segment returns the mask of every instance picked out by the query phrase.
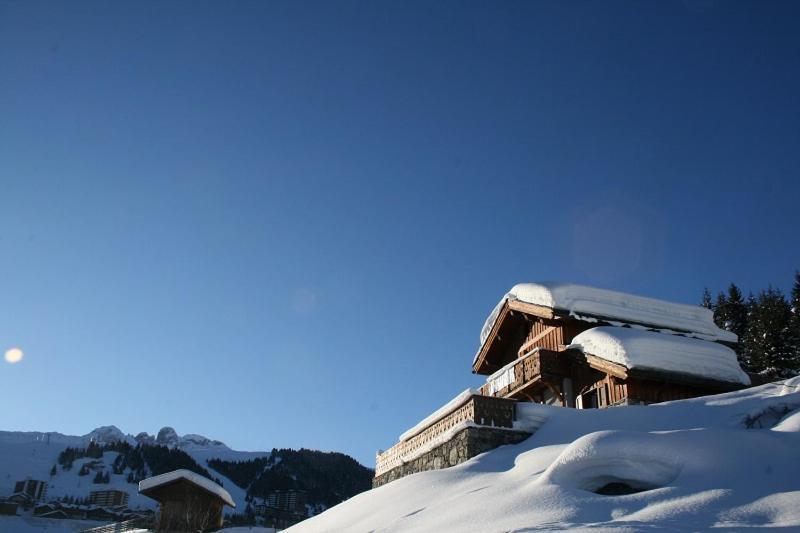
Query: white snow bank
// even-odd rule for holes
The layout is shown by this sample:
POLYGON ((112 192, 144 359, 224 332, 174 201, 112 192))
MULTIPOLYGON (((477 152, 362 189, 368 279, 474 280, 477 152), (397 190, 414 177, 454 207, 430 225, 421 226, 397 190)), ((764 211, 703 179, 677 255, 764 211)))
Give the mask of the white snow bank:
POLYGON ((599 317, 614 319, 623 322, 630 322, 689 333, 708 340, 737 341, 737 336, 716 326, 713 320, 713 312, 703 307, 683 304, 650 298, 614 291, 568 283, 552 282, 516 284, 500 301, 485 322, 480 335, 480 344, 483 346, 505 301, 514 300, 568 312, 572 315, 592 319, 599 317))
POLYGON ((399 438, 400 442, 405 441, 415 436, 431 425, 437 422, 451 413, 460 407, 472 396, 481 393, 476 389, 469 388, 463 391, 443 406, 411 428, 402 434, 399 438))
MULTIPOLYGON (((519 404, 518 418, 546 417, 546 421, 529 439, 519 444, 500 447, 452 468, 414 474, 361 494, 291 528, 291 533, 358 532, 485 532, 551 530, 705 531, 718 527, 769 527, 800 528, 800 453, 800 432, 745 428, 745 421, 753 413, 775 410, 800 402, 800 377, 778 384, 772 384, 715 396, 643 406, 580 410, 552 406, 519 404), (588 490, 604 480, 625 480, 654 488, 634 494, 615 496, 599 495, 588 490)), ((790 416, 779 424, 789 429, 790 416)))
POLYGON ((646 369, 678 373, 722 381, 750 385, 750 380, 746 373, 741 369, 734 351, 721 344, 685 337, 635 329, 606 326, 586 330, 575 337, 569 347, 580 350, 584 352, 624 366, 629 369, 646 369))
POLYGON ((644 432, 615 431, 601 431, 584 435, 569 445, 550 466, 539 480, 544 483, 559 484, 589 491, 594 491, 611 482, 622 482, 637 488, 656 488, 665 486, 673 481, 678 475, 683 463, 682 457, 674 452, 669 442, 644 432))
POLYGON ((800 433, 800 409, 799 409, 789 413, 781 420, 777 424, 771 428, 773 431, 792 432, 800 433))
POLYGON ((139 493, 161 486, 168 484, 180 479, 184 479, 219 497, 228 505, 235 508, 237 506, 228 492, 222 487, 213 481, 205 477, 185 469, 179 469, 174 471, 145 479, 139 482, 139 493))

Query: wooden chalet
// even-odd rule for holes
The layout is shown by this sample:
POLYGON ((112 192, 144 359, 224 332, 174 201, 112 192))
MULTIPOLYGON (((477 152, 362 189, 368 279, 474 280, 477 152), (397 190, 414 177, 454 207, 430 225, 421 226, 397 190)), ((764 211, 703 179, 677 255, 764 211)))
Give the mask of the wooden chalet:
MULTIPOLYGON (((727 379, 701 375, 679 368, 671 368, 656 363, 646 367, 629 367, 587 350, 569 348, 579 334, 605 326, 646 331, 657 339, 694 338, 701 348, 723 349, 736 343, 736 336, 715 327, 712 313, 706 309, 581 286, 554 284, 526 284, 516 286, 498 305, 484 327, 481 345, 473 361, 473 373, 491 376, 480 390, 481 394, 524 401, 583 408, 652 403, 708 395, 741 388, 748 383, 742 372, 727 379)), ((735 355, 730 351, 735 366, 735 355)))
POLYGON ((218 484, 196 473, 181 469, 142 480, 139 484, 139 492, 159 502, 160 508, 155 527, 155 531, 184 532, 208 531, 220 528, 223 523, 223 510, 226 505, 235 508, 235 504, 229 493, 218 484))
POLYGON ((479 347, 472 364, 473 373, 487 375, 486 383, 476 390, 468 389, 399 437, 399 443, 376 455, 375 487, 416 472, 453 466, 497 446, 516 443, 529 437, 546 419, 529 414, 520 422, 517 417, 521 401, 580 408, 592 408, 651 403, 696 397, 748 387, 750 379, 740 368, 734 350, 737 336, 716 326, 709 309, 566 283, 530 283, 514 286, 497 305, 482 328, 479 347))

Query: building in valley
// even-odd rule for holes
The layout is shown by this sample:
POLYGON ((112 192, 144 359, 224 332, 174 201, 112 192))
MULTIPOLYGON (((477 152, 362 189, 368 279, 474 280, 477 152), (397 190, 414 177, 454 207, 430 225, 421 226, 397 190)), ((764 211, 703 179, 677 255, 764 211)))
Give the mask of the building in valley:
POLYGON ((15 483, 14 494, 24 494, 31 498, 29 499, 34 502, 44 500, 47 495, 48 484, 44 481, 30 479, 26 479, 15 483))
POLYGON ((89 497, 89 503, 102 507, 122 506, 127 505, 129 499, 129 495, 126 491, 118 490, 103 490, 99 491, 91 491, 89 497))
POLYGON ((505 295, 490 314, 481 331, 479 347, 472 362, 472 373, 488 376, 479 389, 469 389, 401 436, 399 443, 377 456, 375 487, 413 472, 452 466, 499 445, 520 442, 537 429, 528 416, 525 428, 516 421, 519 401, 579 408, 600 408, 683 399, 739 389, 750 385, 749 377, 740 367, 733 349, 738 341, 737 336, 716 326, 710 309, 567 283, 530 283, 517 285, 505 295))

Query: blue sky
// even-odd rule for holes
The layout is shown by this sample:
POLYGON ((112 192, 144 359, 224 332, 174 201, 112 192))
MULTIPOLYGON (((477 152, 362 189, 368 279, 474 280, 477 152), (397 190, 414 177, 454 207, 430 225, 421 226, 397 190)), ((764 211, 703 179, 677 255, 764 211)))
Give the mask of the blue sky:
POLYGON ((515 283, 556 278, 696 304, 704 285, 718 291, 734 280, 747 292, 772 284, 787 290, 800 261, 797 243, 800 154, 800 4, 788 2, 237 2, 48 3, 0 2, 0 350, 18 346, 26 353, 21 363, 0 365, 0 385, 8 405, 0 414, 0 429, 86 433, 98 425, 115 424, 127 432, 156 431, 163 425, 220 439, 239 450, 302 447, 342 451, 371 466, 376 451, 458 392, 481 381, 469 372, 482 321, 505 291, 515 283))

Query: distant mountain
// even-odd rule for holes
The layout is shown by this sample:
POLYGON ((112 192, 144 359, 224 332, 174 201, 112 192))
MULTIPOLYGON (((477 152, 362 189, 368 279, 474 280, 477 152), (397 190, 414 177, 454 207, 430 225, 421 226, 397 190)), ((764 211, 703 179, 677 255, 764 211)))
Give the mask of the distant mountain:
POLYGON ((258 503, 258 498, 265 498, 272 489, 299 488, 309 491, 309 509, 324 509, 369 488, 373 472, 346 455, 306 450, 273 450, 269 452, 245 452, 233 450, 220 441, 196 434, 179 435, 173 427, 162 427, 154 436, 142 431, 136 435, 126 434, 114 425, 100 427, 82 436, 72 436, 54 432, 28 432, 0 431, 0 497, 12 494, 15 482, 27 478, 48 481, 48 500, 85 499, 92 490, 117 489, 129 492, 129 507, 156 508, 155 502, 138 494, 137 482, 142 478, 179 468, 187 468, 218 482, 230 493, 237 505, 236 513, 243 513, 248 503, 258 503), (283 463, 273 474, 264 474, 264 465, 283 463), (236 477, 236 483, 228 476, 236 477))

